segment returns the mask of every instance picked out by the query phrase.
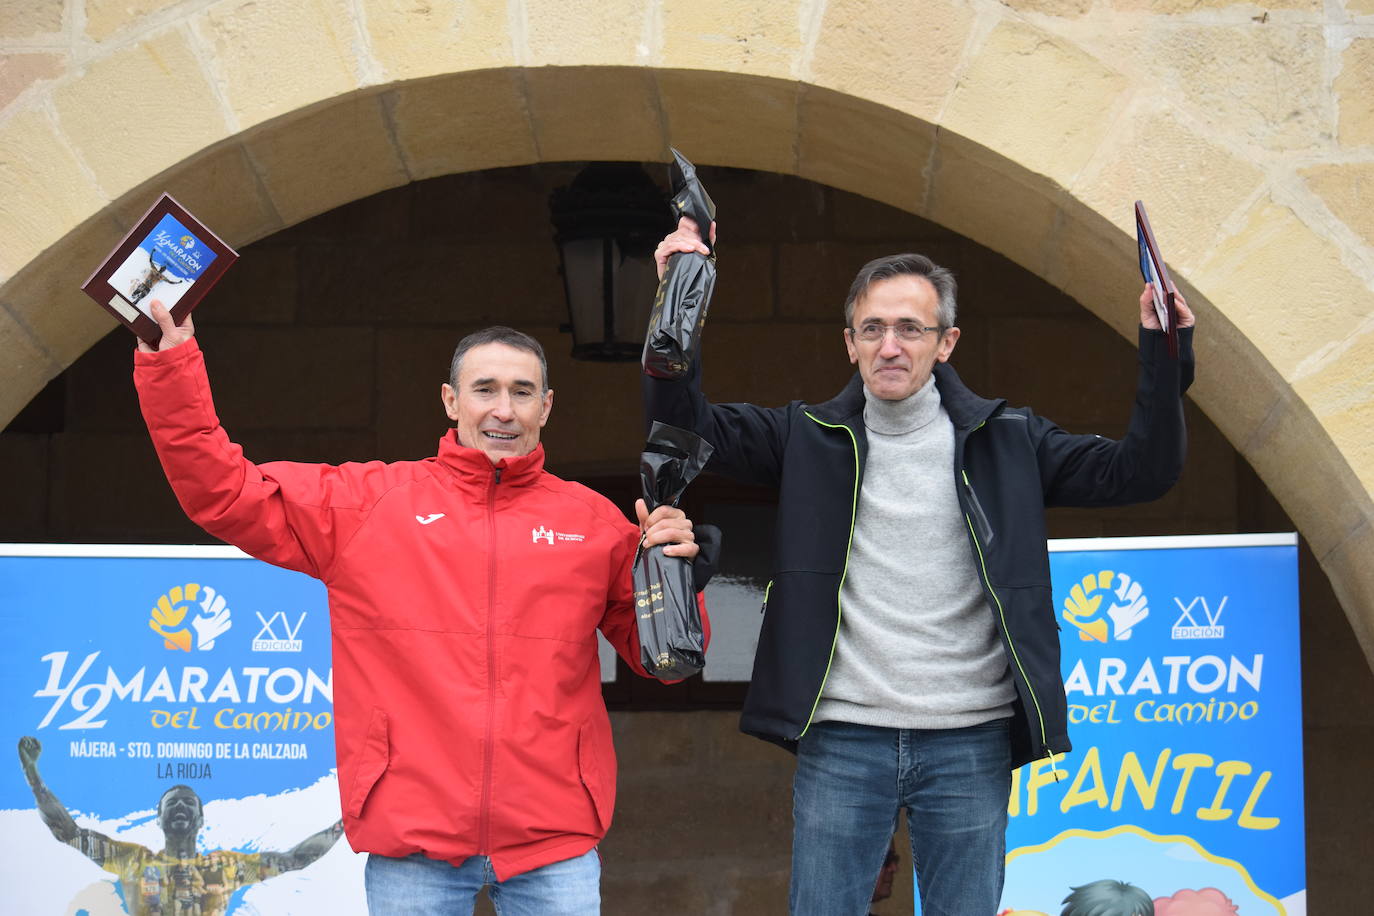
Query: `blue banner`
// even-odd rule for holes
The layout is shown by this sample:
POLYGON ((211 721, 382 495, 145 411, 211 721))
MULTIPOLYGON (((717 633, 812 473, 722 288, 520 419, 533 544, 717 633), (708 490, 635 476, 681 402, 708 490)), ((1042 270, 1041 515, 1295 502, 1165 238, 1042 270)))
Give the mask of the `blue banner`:
POLYGON ((83 556, 0 556, 0 609, 8 636, 1 676, 0 722, 14 750, 0 785, 0 815, 9 912, 217 913, 362 911, 360 862, 340 839, 338 792, 334 767, 333 682, 325 590, 317 580, 258 562, 228 548, 74 548, 59 551, 83 556))
POLYGON ((1157 916, 1305 914, 1304 819, 1296 537, 1250 536, 1063 541, 1052 544, 1051 565, 1073 751, 1053 762, 1037 761, 1014 774, 1003 907, 1017 915, 1136 912, 1126 907, 1132 899, 1149 898, 1157 916))

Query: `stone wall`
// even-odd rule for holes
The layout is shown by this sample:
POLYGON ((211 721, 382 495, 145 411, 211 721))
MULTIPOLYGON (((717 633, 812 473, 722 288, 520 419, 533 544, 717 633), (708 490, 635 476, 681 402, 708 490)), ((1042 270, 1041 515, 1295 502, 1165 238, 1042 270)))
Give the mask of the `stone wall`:
MULTIPOLYGON (((578 166, 555 164, 456 175, 415 183, 334 210, 254 243, 195 315, 223 422, 252 458, 331 461, 427 455, 446 424, 437 395, 455 342, 464 332, 497 320, 530 330, 548 349, 556 400, 545 438, 553 468, 566 476, 625 477, 640 444, 638 366, 572 362, 547 205, 549 191, 570 181, 578 166)), ((1134 386, 1134 348, 1079 304, 1004 258, 937 225, 859 196, 783 175, 704 167, 701 172, 720 208, 720 280, 707 332, 708 395, 766 403, 828 398, 849 376, 841 338, 840 303, 856 268, 871 257, 899 250, 918 250, 957 270, 962 338, 952 362, 975 390, 1030 405, 1073 431, 1119 434, 1125 427, 1134 386)), ((623 780, 615 827, 605 844, 607 914, 642 912, 680 899, 684 913, 782 913, 788 869, 791 758, 736 731, 731 711, 650 712, 631 709, 613 713, 623 780), (662 787, 676 787, 664 808, 662 787)), ((0 540, 196 542, 206 538, 179 513, 145 437, 129 380, 132 340, 123 330, 110 333, 73 364, 0 437, 0 540)), ((1374 761, 1374 711, 1354 698, 1370 696, 1374 681, 1321 568, 1305 543, 1300 553, 1311 913, 1360 912, 1370 891, 1361 865, 1374 851, 1374 789, 1363 775, 1374 761)), ((1250 467, 1207 418, 1189 406, 1191 447, 1183 480, 1164 500, 1115 510, 1054 510, 1049 517, 1053 537, 1289 531, 1293 525, 1250 467)), ((883 912, 909 912, 909 878, 883 912)), ((1116 306, 1134 317, 1133 300, 1116 306)))

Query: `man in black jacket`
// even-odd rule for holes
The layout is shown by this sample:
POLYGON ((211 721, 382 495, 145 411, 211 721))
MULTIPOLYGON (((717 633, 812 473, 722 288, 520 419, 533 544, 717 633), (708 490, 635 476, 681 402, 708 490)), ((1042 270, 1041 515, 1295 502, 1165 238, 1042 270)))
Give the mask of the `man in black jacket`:
MULTIPOLYGON (((948 362, 958 340, 954 276, 922 256, 906 254, 877 259, 860 270, 846 298, 844 341, 857 374, 836 398, 819 405, 709 404, 701 394, 699 362, 680 380, 645 379, 648 418, 696 430, 716 448, 708 469, 745 481, 779 488, 777 560, 741 723, 742 730, 797 751, 791 907, 793 914, 863 914, 899 809, 906 809, 923 911, 928 916, 991 916, 1001 895, 1011 769, 1070 749, 1043 517, 1046 505, 1116 505, 1158 498, 1177 480, 1185 450, 1182 396, 1192 378, 1192 313, 1178 298, 1179 357, 1170 358, 1147 285, 1140 298, 1140 362, 1137 395, 1129 429, 1122 441, 1069 433, 1030 411, 978 396, 964 386, 948 362)), ((685 219, 655 252, 661 273, 675 252, 706 251, 694 224, 685 219)))

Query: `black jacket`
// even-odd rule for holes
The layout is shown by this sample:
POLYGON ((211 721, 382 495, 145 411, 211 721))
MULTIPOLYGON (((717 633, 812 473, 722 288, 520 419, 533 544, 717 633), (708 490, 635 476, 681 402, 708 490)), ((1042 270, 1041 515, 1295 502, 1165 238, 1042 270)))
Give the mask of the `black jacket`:
MULTIPOLYGON (((935 377, 941 400, 955 428, 953 483, 968 526, 970 548, 1006 652, 1017 695, 1011 729, 1014 765, 1069 749, 1057 624, 1052 600, 1044 507, 1118 505, 1155 499, 1168 490, 1181 472, 1186 444, 1181 396, 1193 379, 1192 329, 1181 331, 1178 361, 1168 357, 1163 333, 1141 329, 1137 396, 1127 434, 1121 441, 1069 433, 1031 411, 974 395, 948 364, 936 364, 935 377)), ((746 404, 712 405, 701 395, 699 359, 685 379, 672 381, 645 377, 644 396, 648 418, 695 430, 716 448, 707 469, 739 480, 779 488, 776 563, 740 727, 746 732, 792 748, 809 726, 827 676, 842 613, 840 597, 867 450, 862 383, 857 373, 837 398, 814 406, 797 401, 775 409, 746 404)))

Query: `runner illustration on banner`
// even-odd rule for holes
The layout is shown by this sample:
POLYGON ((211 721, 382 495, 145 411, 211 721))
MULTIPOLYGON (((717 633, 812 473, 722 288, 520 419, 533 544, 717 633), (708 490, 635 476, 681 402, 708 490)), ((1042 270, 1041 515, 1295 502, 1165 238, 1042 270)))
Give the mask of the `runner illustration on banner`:
POLYGON ((157 821, 165 836, 165 847, 158 853, 138 844, 114 840, 98 832, 78 827, 67 809, 45 785, 36 765, 43 746, 36 737, 24 736, 17 746, 22 768, 36 800, 41 817, 56 839, 73 847, 105 870, 118 875, 125 909, 133 916, 221 916, 235 891, 287 871, 304 868, 329 850, 343 831, 340 820, 302 841, 289 851, 246 853, 227 851, 197 852, 197 837, 205 822, 200 796, 188 785, 175 785, 165 790, 157 805, 157 821))

